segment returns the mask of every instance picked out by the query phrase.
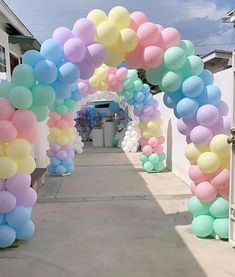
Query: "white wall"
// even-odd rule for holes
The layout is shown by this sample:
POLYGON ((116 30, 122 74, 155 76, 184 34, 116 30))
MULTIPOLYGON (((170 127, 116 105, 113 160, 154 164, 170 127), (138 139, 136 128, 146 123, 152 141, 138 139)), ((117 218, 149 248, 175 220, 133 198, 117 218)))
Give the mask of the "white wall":
MULTIPOLYGON (((163 133, 166 139, 164 147, 167 158, 166 166, 170 169, 185 182, 190 185, 190 180, 188 176, 188 169, 190 165, 184 154, 185 149, 186 145, 185 137, 177 131, 177 118, 175 118, 173 112, 164 105, 163 100, 163 93, 154 96, 159 100, 159 110, 161 111, 163 120, 163 133)), ((232 67, 223 71, 214 74, 215 82, 216 85, 219 86, 222 92, 222 99, 228 104, 231 116, 232 104, 233 82, 233 74, 232 67)))

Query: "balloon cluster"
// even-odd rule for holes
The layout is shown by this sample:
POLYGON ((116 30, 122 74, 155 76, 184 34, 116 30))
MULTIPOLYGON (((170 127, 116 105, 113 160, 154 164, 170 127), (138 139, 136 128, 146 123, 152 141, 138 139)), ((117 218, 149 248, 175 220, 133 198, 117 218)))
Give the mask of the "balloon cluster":
POLYGON ((159 154, 151 152, 153 153, 151 154, 145 154, 143 153, 140 158, 142 165, 146 172, 160 172, 165 168, 164 161, 166 157, 164 153, 163 152, 159 154))
POLYGON ((111 68, 108 68, 108 76, 107 85, 108 85, 107 89, 110 91, 121 92, 123 88, 122 89, 122 84, 123 80, 127 77, 128 73, 128 69, 123 67, 122 67, 118 69, 113 67, 109 67, 111 68))
POLYGON ((146 76, 148 81, 153 84, 158 84, 165 93, 163 100, 166 106, 173 109, 175 116, 179 119, 177 127, 180 133, 186 136, 186 140, 188 144, 185 152, 186 156, 192 165, 189 171, 190 178, 192 179, 192 191, 194 195, 192 202, 196 205, 206 207, 200 215, 196 214, 192 225, 194 233, 200 237, 205 237, 211 235, 214 231, 219 237, 224 238, 228 237, 228 214, 222 213, 225 207, 221 204, 221 212, 224 218, 218 218, 214 213, 208 212, 215 200, 216 210, 220 209, 220 203, 226 203, 229 192, 229 147, 227 143, 228 134, 230 129, 230 119, 228 115, 228 107, 226 103, 221 100, 221 92, 219 88, 213 84, 214 80, 212 73, 204 69, 203 60, 199 57, 194 55, 195 52, 193 44, 189 41, 181 41, 178 46, 171 47, 167 49, 164 55, 164 64, 157 68, 148 70, 146 76), (226 234, 219 231, 219 227, 213 227, 213 222, 227 232, 226 234), (217 201, 218 197, 224 199, 217 201), (201 232, 202 229, 207 231, 201 232))
POLYGON ((79 154, 83 153, 84 142, 83 144, 82 139, 82 138, 79 134, 79 133, 75 127, 74 129, 74 147, 75 153, 79 154))
POLYGON ((88 14, 87 18, 95 24, 96 30, 96 36, 98 41, 102 43, 105 47, 107 52, 107 57, 104 62, 109 66, 115 66, 119 64, 123 60, 126 53, 133 51, 136 47, 138 38, 136 32, 129 27, 131 19, 129 13, 125 8, 120 6, 116 6, 110 10, 108 16, 101 10, 97 9, 93 10, 88 14))
POLYGON ((125 153, 130 152, 137 152, 139 144, 138 142, 140 138, 140 131, 136 122, 130 122, 127 127, 127 131, 125 133, 124 140, 123 138, 122 144, 122 148, 125 153))

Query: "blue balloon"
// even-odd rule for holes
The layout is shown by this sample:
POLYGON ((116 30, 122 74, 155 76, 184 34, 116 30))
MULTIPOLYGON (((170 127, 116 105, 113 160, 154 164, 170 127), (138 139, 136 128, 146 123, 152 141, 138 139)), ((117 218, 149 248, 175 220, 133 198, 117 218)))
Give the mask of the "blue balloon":
POLYGON ((204 83, 200 77, 196 76, 191 76, 184 81, 182 85, 182 91, 184 94, 186 96, 191 98, 199 96, 202 92, 204 88, 204 83))
POLYGON ((61 160, 60 160, 55 157, 54 156, 51 160, 50 158, 50 164, 55 167, 59 166, 60 164, 61 166, 61 160))
POLYGON ((142 113, 144 106, 144 104, 142 103, 135 103, 134 106, 134 111, 136 115, 140 115, 142 113))
POLYGON ((18 228, 14 231, 16 231, 16 238, 20 240, 29 240, 33 235, 35 230, 35 226, 33 222, 30 219, 28 222, 19 228, 18 228))
POLYGON ((72 173, 74 170, 74 166, 73 165, 71 166, 66 168, 66 170, 68 173, 72 173))
POLYGON ((73 160, 71 159, 67 159, 62 161, 62 165, 66 168, 73 166, 73 160))
POLYGON ((137 92, 136 92, 134 96, 135 101, 140 103, 144 101, 145 97, 145 94, 141 91, 137 92))
POLYGON ((6 248, 13 244, 16 238, 16 233, 14 229, 7 225, 1 225, 0 228, 0 248, 6 248))
POLYGON ((168 107, 174 109, 179 101, 183 98, 184 98, 183 93, 182 95, 181 91, 178 91, 174 92, 164 93, 163 100, 164 104, 168 107))
POLYGON ((197 111, 199 106, 197 101, 193 99, 189 98, 186 97, 179 101, 176 107, 176 111, 180 118, 184 118, 186 119, 191 118, 195 115, 197 111))
POLYGON ((66 172, 66 168, 62 165, 60 165, 56 167, 55 171, 57 175, 64 175, 66 172))
POLYGON ((33 50, 29 50, 23 54, 22 57, 22 62, 23 64, 27 64, 34 68, 40 61, 44 60, 43 56, 41 55, 39 51, 33 50))
POLYGON ((213 84, 214 80, 214 77, 212 73, 208 70, 203 70, 201 74, 199 76, 203 81, 205 86, 213 84))
POLYGON ((128 99, 127 102, 129 105, 134 105, 135 101, 134 98, 130 98, 132 99, 128 99))
POLYGON ((4 224, 5 222, 5 218, 4 214, 0 214, 0 225, 4 224))
POLYGON ((48 172, 52 174, 56 174, 55 167, 53 165, 49 165, 48 168, 48 172))
POLYGON ((147 93, 149 94, 146 94, 144 100, 144 104, 151 104, 153 100, 153 97, 151 93, 147 93))
POLYGON ((118 113, 120 110, 119 104, 115 102, 111 102, 109 106, 111 112, 116 113, 118 113))
POLYGON ((144 84, 143 87, 142 91, 143 90, 146 94, 146 92, 150 92, 150 90, 151 90, 149 85, 148 84, 144 84))
POLYGON ((72 84, 76 82, 80 77, 80 72, 78 67, 74 64, 70 62, 67 62, 65 63, 59 67, 59 80, 63 83, 68 84, 72 84))
POLYGON ((77 102, 81 100, 83 97, 78 91, 72 91, 71 95, 71 99, 77 102))
POLYGON ((55 63, 56 65, 60 64, 63 60, 64 59, 63 50, 62 46, 56 40, 52 39, 48 39, 42 43, 40 52, 41 54, 44 58, 49 60, 55 63))
POLYGON ((23 225, 27 223, 30 219, 30 213, 27 207, 21 206, 16 206, 12 211, 7 214, 6 215, 6 220, 8 224, 9 225, 14 228, 18 228, 23 225))
POLYGON ((58 72, 57 68, 55 64, 49 60, 42 60, 36 65, 35 70, 35 74, 38 81, 44 84, 50 84, 56 81, 58 73, 58 72))
POLYGON ((198 103, 199 101, 199 105, 211 104, 216 105, 221 99, 221 92, 219 88, 217 86, 213 85, 208 85, 203 91, 201 95, 198 97, 197 98, 198 103))
POLYGON ((57 80, 57 81, 50 85, 53 87, 53 88, 55 92, 56 98, 59 99, 63 98, 63 99, 67 96, 71 96, 71 86, 66 84, 62 84, 61 82, 57 80))

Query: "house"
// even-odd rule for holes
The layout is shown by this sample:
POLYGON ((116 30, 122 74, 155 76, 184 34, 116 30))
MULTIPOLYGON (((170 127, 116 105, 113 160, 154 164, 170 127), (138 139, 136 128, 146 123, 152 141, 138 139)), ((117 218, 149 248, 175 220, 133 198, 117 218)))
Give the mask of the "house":
POLYGON ((39 42, 35 39, 33 35, 27 28, 19 19, 7 5, 4 1, 0 0, 0 82, 5 82, 11 80, 11 75, 14 67, 20 63, 20 56, 26 51, 30 49, 34 49, 39 50, 40 46, 39 42))

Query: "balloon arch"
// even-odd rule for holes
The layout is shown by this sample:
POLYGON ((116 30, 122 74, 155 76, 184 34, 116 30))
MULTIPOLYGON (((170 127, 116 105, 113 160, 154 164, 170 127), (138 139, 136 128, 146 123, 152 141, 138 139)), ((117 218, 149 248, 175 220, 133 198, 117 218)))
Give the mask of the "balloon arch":
POLYGON ((189 175, 192 180, 191 188, 194 195, 189 201, 188 207, 194 218, 192 224, 193 233, 199 237, 216 236, 223 239, 228 237, 228 205, 229 183, 229 149, 226 142, 230 128, 227 104, 221 101, 221 90, 213 84, 213 75, 204 68, 202 59, 195 55, 194 45, 189 40, 181 40, 179 32, 171 27, 165 28, 158 24, 151 23, 141 11, 130 13, 124 7, 116 6, 107 15, 101 10, 92 10, 87 17, 77 20, 72 29, 61 27, 55 30, 51 38, 43 42, 40 52, 31 49, 22 56, 23 64, 17 66, 13 71, 12 82, 0 84, 0 231, 0 248, 9 247, 16 239, 26 240, 32 237, 34 232, 34 225, 31 219, 31 207, 35 204, 37 197, 36 193, 30 186, 30 174, 35 170, 35 162, 31 154, 31 145, 38 139, 37 122, 45 120, 49 116, 48 124, 50 131, 48 138, 50 145, 48 152, 50 159, 49 172, 58 175, 73 172, 73 138, 74 114, 77 108, 77 102, 87 95, 91 94, 98 90, 113 90, 126 99, 129 105, 133 106, 134 112, 140 121, 141 136, 140 143, 142 148, 141 161, 146 172, 161 171, 164 167, 165 156, 163 149, 164 138, 161 129, 161 120, 157 102, 152 96, 149 86, 139 79, 136 68, 145 68, 148 82, 159 87, 164 93, 164 102, 167 107, 171 108, 178 119, 178 129, 186 138, 188 144, 185 153, 190 163, 189 175), (131 70, 122 67, 116 68, 123 60, 131 70))

